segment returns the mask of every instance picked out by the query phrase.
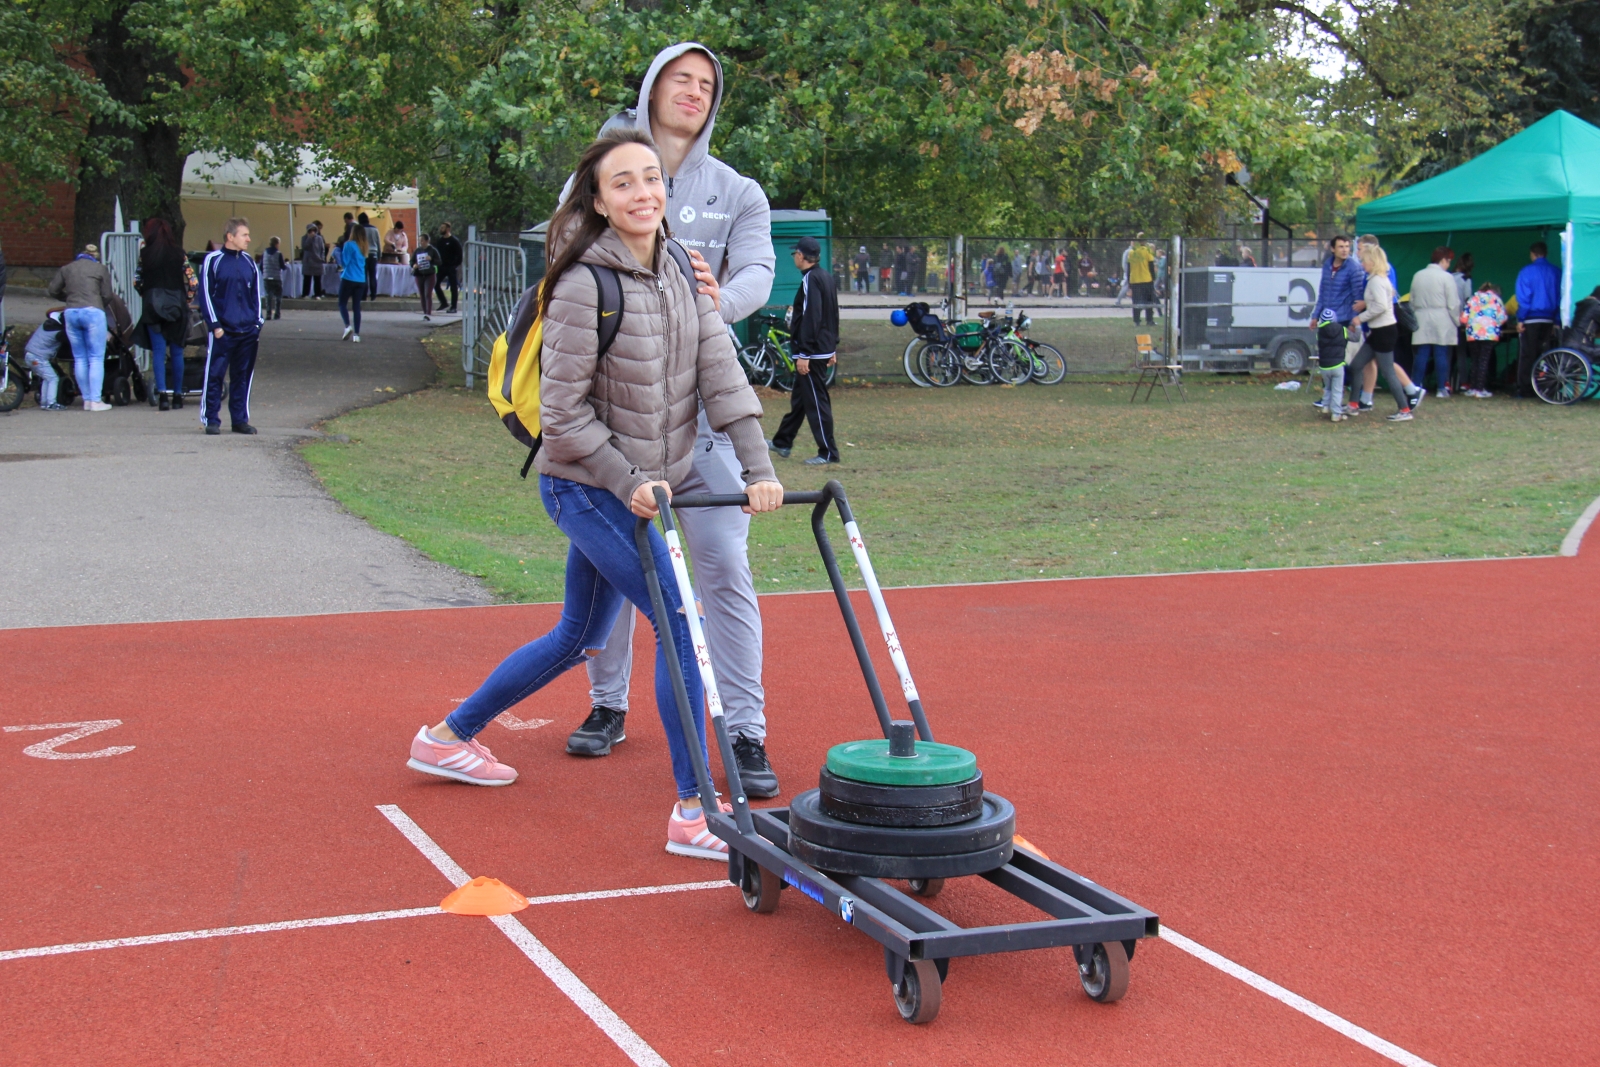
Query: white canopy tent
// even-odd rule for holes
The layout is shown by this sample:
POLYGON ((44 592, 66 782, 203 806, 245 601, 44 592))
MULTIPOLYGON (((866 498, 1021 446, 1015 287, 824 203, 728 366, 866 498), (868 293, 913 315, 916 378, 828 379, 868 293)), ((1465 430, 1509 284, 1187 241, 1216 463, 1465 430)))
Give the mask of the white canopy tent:
POLYGON ((415 185, 393 190, 387 199, 377 203, 360 203, 335 197, 309 148, 301 148, 298 180, 291 186, 273 185, 259 177, 253 161, 235 159, 225 160, 213 153, 192 153, 185 162, 180 201, 186 224, 184 243, 189 249, 201 249, 209 239, 220 247, 227 218, 239 215, 250 219, 254 251, 265 247, 270 236, 279 236, 291 258, 307 223, 320 219, 330 241, 340 233, 343 212, 366 213, 381 233, 386 233, 396 218, 402 219, 414 242, 417 230, 419 198, 415 185))

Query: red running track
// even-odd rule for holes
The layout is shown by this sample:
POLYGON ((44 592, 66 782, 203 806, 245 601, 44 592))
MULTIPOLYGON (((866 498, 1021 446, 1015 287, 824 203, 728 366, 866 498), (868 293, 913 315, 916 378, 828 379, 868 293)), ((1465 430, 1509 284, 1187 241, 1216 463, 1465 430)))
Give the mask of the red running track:
MULTIPOLYGON (((892 591, 888 598, 939 738, 977 750, 990 787, 1017 803, 1020 831, 1061 862, 1161 913, 1164 924, 1439 1067, 1600 1063, 1597 718, 1600 551, 1587 557, 1052 582, 892 591)), ((581 671, 513 710, 553 725, 484 736, 523 776, 510 789, 470 789, 405 770, 408 737, 466 695, 503 654, 552 623, 556 608, 524 607, 0 632, 8 673, 0 726, 121 718, 123 725, 61 747, 66 752, 135 745, 109 758, 48 761, 22 753, 52 732, 0 732, 0 950, 437 904, 450 885, 375 809, 397 804, 470 873, 496 876, 530 896, 717 879, 724 869, 661 851, 672 781, 648 686, 636 688, 629 740, 603 761, 564 756, 564 735, 586 712, 581 671)), ((939 1020, 917 1029, 898 1020, 876 945, 793 892, 774 916, 749 915, 731 888, 672 895, 534 906, 517 917, 673 1067, 741 1063, 1387 1064, 1379 1055, 1164 943, 1142 944, 1126 1000, 1106 1007, 1083 998, 1065 950, 954 961, 939 1020)), ((0 1061, 8 1064, 627 1063, 622 1053, 487 920, 434 916, 0 961, 0 1061)), ((788 794, 810 786, 829 744, 873 733, 873 718, 829 596, 766 597, 771 747, 788 794), (833 673, 818 673, 819 649, 833 653, 833 673)), ((950 886, 939 905, 962 922, 1004 921, 1016 907, 983 882, 950 886)))

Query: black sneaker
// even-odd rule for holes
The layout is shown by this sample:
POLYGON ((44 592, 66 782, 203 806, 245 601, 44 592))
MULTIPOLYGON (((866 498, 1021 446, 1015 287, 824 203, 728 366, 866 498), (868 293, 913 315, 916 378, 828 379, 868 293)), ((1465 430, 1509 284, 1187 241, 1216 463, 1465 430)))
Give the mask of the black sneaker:
POLYGON ((596 704, 582 725, 569 736, 565 750, 570 754, 596 757, 608 755, 614 745, 625 740, 625 711, 596 704))
POLYGON ((205 428, 205 433, 208 435, 220 435, 222 431, 220 425, 213 425, 207 424, 205 428))
POLYGON ((748 797, 769 798, 779 795, 780 787, 776 774, 772 769, 762 741, 740 734, 731 739, 739 771, 741 781, 748 797))

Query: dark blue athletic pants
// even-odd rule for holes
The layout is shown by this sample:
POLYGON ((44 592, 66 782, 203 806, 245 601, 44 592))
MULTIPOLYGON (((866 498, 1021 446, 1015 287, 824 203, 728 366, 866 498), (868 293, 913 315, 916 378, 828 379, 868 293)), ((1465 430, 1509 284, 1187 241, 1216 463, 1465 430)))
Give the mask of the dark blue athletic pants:
POLYGON ((205 392, 200 415, 201 423, 211 426, 220 426, 223 379, 225 374, 229 380, 228 403, 231 420, 235 425, 248 423, 250 391, 258 348, 259 330, 244 332, 225 331, 222 337, 209 336, 205 380, 205 392))

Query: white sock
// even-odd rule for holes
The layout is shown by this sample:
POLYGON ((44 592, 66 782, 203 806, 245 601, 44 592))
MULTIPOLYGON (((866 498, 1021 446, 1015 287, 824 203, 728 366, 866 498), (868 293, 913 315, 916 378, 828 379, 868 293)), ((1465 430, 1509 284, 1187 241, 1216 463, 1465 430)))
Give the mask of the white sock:
POLYGON ((426 734, 428 739, 434 743, 443 744, 449 744, 460 743, 460 739, 452 740, 447 740, 434 735, 431 728, 427 728, 426 734))
POLYGON ((693 809, 692 815, 689 811, 686 811, 680 801, 675 807, 675 815, 680 821, 691 822, 703 817, 703 808, 699 808, 693 809))

